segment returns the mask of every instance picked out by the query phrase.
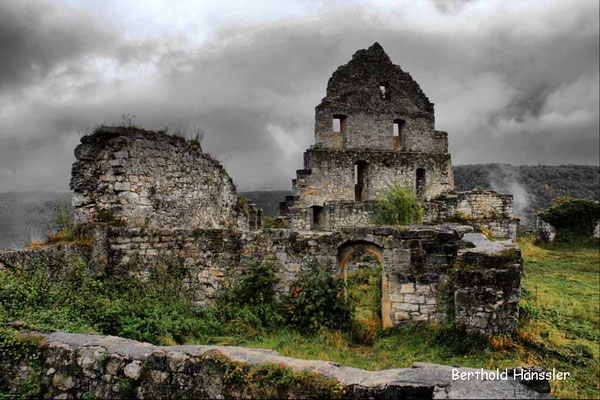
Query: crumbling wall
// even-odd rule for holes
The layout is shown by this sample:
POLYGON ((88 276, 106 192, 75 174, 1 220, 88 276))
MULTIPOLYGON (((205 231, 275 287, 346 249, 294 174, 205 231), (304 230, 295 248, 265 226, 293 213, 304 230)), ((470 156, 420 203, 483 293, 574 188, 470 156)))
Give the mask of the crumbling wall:
MULTIPOLYGON (((525 381, 515 378, 515 369, 507 369, 508 380, 487 378, 474 381, 452 379, 453 374, 475 371, 471 369, 414 362, 413 368, 399 368, 382 371, 369 371, 322 361, 296 359, 282 356, 275 351, 237 347, 192 345, 182 346, 157 346, 116 337, 55 332, 51 334, 39 335, 30 340, 32 357, 40 360, 38 366, 28 359, 15 362, 4 355, 0 362, 0 383, 17 391, 24 382, 12 377, 27 374, 30 378, 28 386, 38 385, 47 398, 68 398, 136 399, 175 398, 188 399, 214 398, 363 398, 378 399, 401 398, 522 398, 527 399, 550 398, 550 386, 548 381, 525 381)), ((527 367, 527 371, 544 372, 541 368, 527 367)))
MULTIPOLYGON (((516 238, 519 220, 512 215, 513 205, 513 196, 489 191, 472 191, 470 192, 449 192, 431 200, 423 202, 423 222, 429 224, 453 222, 466 224, 485 231, 494 238, 514 239, 516 238)), ((323 204, 318 217, 318 224, 314 223, 314 208, 304 208, 297 206, 298 202, 283 203, 284 210, 283 214, 287 216, 287 221, 293 228, 300 229, 333 230, 343 228, 375 225, 375 219, 377 212, 377 200, 356 202, 352 201, 328 201, 323 204)))
POLYGON ((434 152, 447 153, 447 144, 442 135, 436 135, 434 128, 434 109, 433 105, 410 75, 393 63, 380 45, 376 43, 367 49, 357 51, 348 63, 339 67, 329 79, 326 96, 316 108, 315 119, 315 133, 317 146, 329 149, 365 149, 395 151, 434 152), (342 132, 333 132, 333 116, 345 116, 345 125, 342 132), (393 122, 400 119, 404 122, 400 137, 393 138, 393 122))
POLYGON ((314 231, 297 231, 286 229, 266 229, 242 234, 227 230, 146 230, 131 228, 110 228, 107 244, 111 262, 116 271, 125 271, 143 278, 149 277, 152 265, 175 263, 183 268, 185 286, 189 296, 198 304, 208 304, 221 288, 231 285, 244 270, 244 258, 250 258, 268 261, 280 279, 277 290, 280 296, 288 294, 291 283, 299 279, 308 268, 317 267, 326 270, 333 275, 343 274, 340 256, 341 249, 350 244, 369 244, 380 248, 383 271, 382 312, 383 321, 389 326, 399 325, 408 321, 424 323, 445 321, 448 301, 439 290, 447 281, 449 272, 456 259, 462 233, 453 228, 425 227, 400 228, 371 226, 322 232, 314 231))
POLYGON ((387 189, 393 185, 407 186, 414 187, 417 179, 417 169, 422 168, 426 175, 426 180, 422 190, 422 196, 426 199, 432 199, 452 189, 453 183, 451 171, 450 154, 424 154, 392 153, 361 151, 341 151, 333 153, 312 148, 305 153, 305 170, 299 170, 293 188, 298 199, 297 203, 298 207, 322 206, 326 201, 355 201, 355 164, 360 161, 366 162, 364 184, 361 197, 363 201, 376 200, 387 189))
POLYGON ((464 329, 467 333, 485 335, 511 332, 517 329, 519 305, 521 290, 522 262, 520 250, 511 242, 488 241, 483 234, 477 233, 465 234, 463 241, 469 246, 459 251, 455 274, 453 278, 455 323, 458 329, 464 329))
POLYGON ((429 200, 453 189, 453 180, 450 157, 448 153, 448 136, 446 132, 435 130, 434 107, 411 76, 393 63, 378 43, 366 49, 357 51, 349 63, 339 67, 333 74, 328 83, 326 95, 315 109, 315 145, 305 152, 303 169, 297 171, 297 177, 293 181, 294 195, 289 198, 282 209, 294 228, 310 229, 314 223, 308 215, 308 208, 316 206, 322 207, 328 202, 371 201, 377 199, 383 191, 393 185, 414 187, 420 199, 429 200))
POLYGON ((501 194, 493 191, 483 190, 475 190, 466 192, 454 192, 446 193, 423 204, 423 222, 433 222, 454 221, 470 225, 476 228, 485 228, 493 237, 514 239, 516 238, 519 221, 513 214, 513 196, 508 194, 501 194))
POLYGON ((0 251, 0 269, 4 269, 12 271, 19 270, 30 270, 35 269, 43 272, 45 276, 52 280, 62 279, 67 271, 64 266, 78 262, 88 266, 92 270, 98 267, 95 262, 99 260, 90 256, 92 252, 90 247, 82 245, 51 245, 40 248, 4 251, 0 251))
POLYGON ((80 223, 99 221, 134 227, 172 227, 185 228, 248 227, 248 213, 244 213, 231 178, 219 163, 202 151, 199 143, 161 133, 132 128, 119 128, 101 127, 92 135, 84 136, 75 150, 76 161, 72 170, 71 188, 74 192, 73 202, 76 221, 80 223))

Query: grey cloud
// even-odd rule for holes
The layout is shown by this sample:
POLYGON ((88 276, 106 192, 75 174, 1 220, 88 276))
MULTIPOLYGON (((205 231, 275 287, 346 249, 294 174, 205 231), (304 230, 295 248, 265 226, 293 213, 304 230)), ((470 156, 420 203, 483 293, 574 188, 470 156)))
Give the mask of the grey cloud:
POLYGON ((60 62, 104 50, 115 39, 112 34, 101 28, 96 24, 91 16, 73 9, 66 9, 45 1, 19 0, 8 0, 0 2, 0 80, 0 91, 25 87, 38 79, 42 79, 60 62))
POLYGON ((438 11, 445 14, 450 14, 460 12, 464 7, 470 3, 476 2, 478 0, 432 0, 432 2, 438 11))
POLYGON ((324 95, 328 78, 338 66, 348 61, 356 50, 379 41, 393 60, 413 75, 436 106, 437 128, 449 131, 454 163, 505 162, 520 164, 596 163, 598 159, 598 22, 591 12, 591 2, 579 6, 570 22, 542 32, 526 32, 501 16, 475 33, 459 29, 450 32, 428 31, 403 25, 401 18, 385 24, 356 12, 344 18, 327 12, 317 19, 300 19, 291 23, 275 23, 258 27, 233 27, 220 31, 204 47, 171 47, 167 39, 161 46, 148 42, 131 43, 123 39, 115 39, 110 51, 92 46, 89 51, 107 55, 120 64, 153 62, 158 74, 148 81, 131 84, 125 80, 100 81, 85 69, 74 69, 55 83, 74 74, 90 78, 77 88, 74 100, 55 104, 24 102, 15 114, 0 122, 0 190, 63 188, 67 185, 77 125, 118 122, 122 113, 136 114, 135 122, 147 128, 159 129, 167 125, 173 130, 201 126, 206 132, 204 149, 222 159, 240 189, 284 189, 289 187, 295 170, 302 167, 302 151, 313 142, 314 107, 324 95), (36 166, 43 162, 53 165, 42 172, 36 166), (87 100, 97 94, 101 100, 87 100))

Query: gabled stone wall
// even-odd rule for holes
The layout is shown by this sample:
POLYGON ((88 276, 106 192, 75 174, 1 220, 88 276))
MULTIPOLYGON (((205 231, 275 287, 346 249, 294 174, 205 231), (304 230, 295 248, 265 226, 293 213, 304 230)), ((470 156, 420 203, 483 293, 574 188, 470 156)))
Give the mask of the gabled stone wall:
POLYGON ((444 145, 444 138, 434 132, 434 109, 433 105, 410 75, 393 63, 380 45, 376 43, 367 49, 357 51, 348 63, 339 67, 329 79, 326 96, 316 108, 315 119, 315 133, 317 146, 329 149, 363 149, 393 151, 433 152, 448 152, 444 145), (393 136, 393 120, 401 119, 405 122, 399 140, 403 144, 398 147, 393 136), (332 119, 337 115, 346 116, 344 132, 338 134, 333 131, 332 119), (381 86, 385 86, 385 96, 381 91, 381 86))

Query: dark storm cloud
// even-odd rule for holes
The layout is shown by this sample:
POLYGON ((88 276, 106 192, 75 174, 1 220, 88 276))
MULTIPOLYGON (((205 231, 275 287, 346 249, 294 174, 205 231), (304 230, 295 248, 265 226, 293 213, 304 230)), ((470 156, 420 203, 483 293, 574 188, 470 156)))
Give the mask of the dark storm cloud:
POLYGON ((29 85, 33 81, 37 79, 43 79, 56 64, 64 61, 100 51, 107 47, 112 40, 111 35, 96 25, 90 16, 72 9, 60 8, 47 2, 24 0, 17 1, 0 1, 0 61, 0 92, 4 89, 13 89, 29 85))
MULTIPOLYGON (((562 8, 561 2, 530 15, 501 14, 472 30, 462 29, 460 19, 452 29, 430 29, 400 15, 382 15, 368 12, 324 13, 321 17, 289 20, 258 26, 231 27, 218 31, 203 45, 174 46, 166 38, 163 43, 131 42, 114 34, 106 37, 92 25, 83 27, 89 45, 59 47, 50 56, 24 52, 18 60, 27 70, 34 60, 48 70, 65 60, 96 56, 109 66, 97 68, 94 63, 72 62, 59 74, 47 72, 45 80, 36 75, 19 75, 19 68, 5 69, 13 90, 43 87, 43 93, 62 93, 60 101, 44 98, 18 100, 0 121, 0 190, 64 189, 68 183, 73 148, 78 139, 75 127, 100 123, 118 123, 122 113, 136 115, 134 122, 149 128, 191 131, 195 125, 207 131, 203 147, 223 161, 241 189, 263 189, 288 188, 295 170, 302 167, 302 153, 313 141, 314 107, 324 95, 328 77, 358 49, 380 42, 394 62, 413 75, 436 106, 436 128, 449 131, 454 163, 505 162, 520 164, 598 163, 598 32, 597 7, 593 1, 562 8), (108 67, 110 76, 102 76, 108 67)), ((459 18, 461 1, 437 3, 445 18, 459 18)), ((20 37, 44 37, 52 25, 44 24, 30 32, 20 32, 20 37)))

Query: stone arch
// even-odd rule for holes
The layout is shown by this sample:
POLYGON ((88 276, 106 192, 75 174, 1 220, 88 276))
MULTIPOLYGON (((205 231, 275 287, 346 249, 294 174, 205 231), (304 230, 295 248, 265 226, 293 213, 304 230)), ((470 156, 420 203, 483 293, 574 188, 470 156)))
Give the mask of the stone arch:
POLYGON ((342 244, 338 247, 338 260, 341 271, 347 267, 347 265, 353 254, 359 250, 363 250, 375 256, 381 265, 383 265, 383 248, 379 245, 375 243, 369 241, 363 240, 351 240, 353 241, 348 241, 342 244))
POLYGON ((384 258, 384 248, 379 244, 366 240, 351 240, 343 243, 338 247, 338 260, 341 278, 346 282, 347 276, 347 270, 348 264, 352 257, 357 251, 361 250, 373 255, 378 261, 382 268, 381 318, 382 324, 385 329, 393 326, 393 324, 390 313, 391 309, 391 304, 389 300, 387 278, 385 271, 384 258))

